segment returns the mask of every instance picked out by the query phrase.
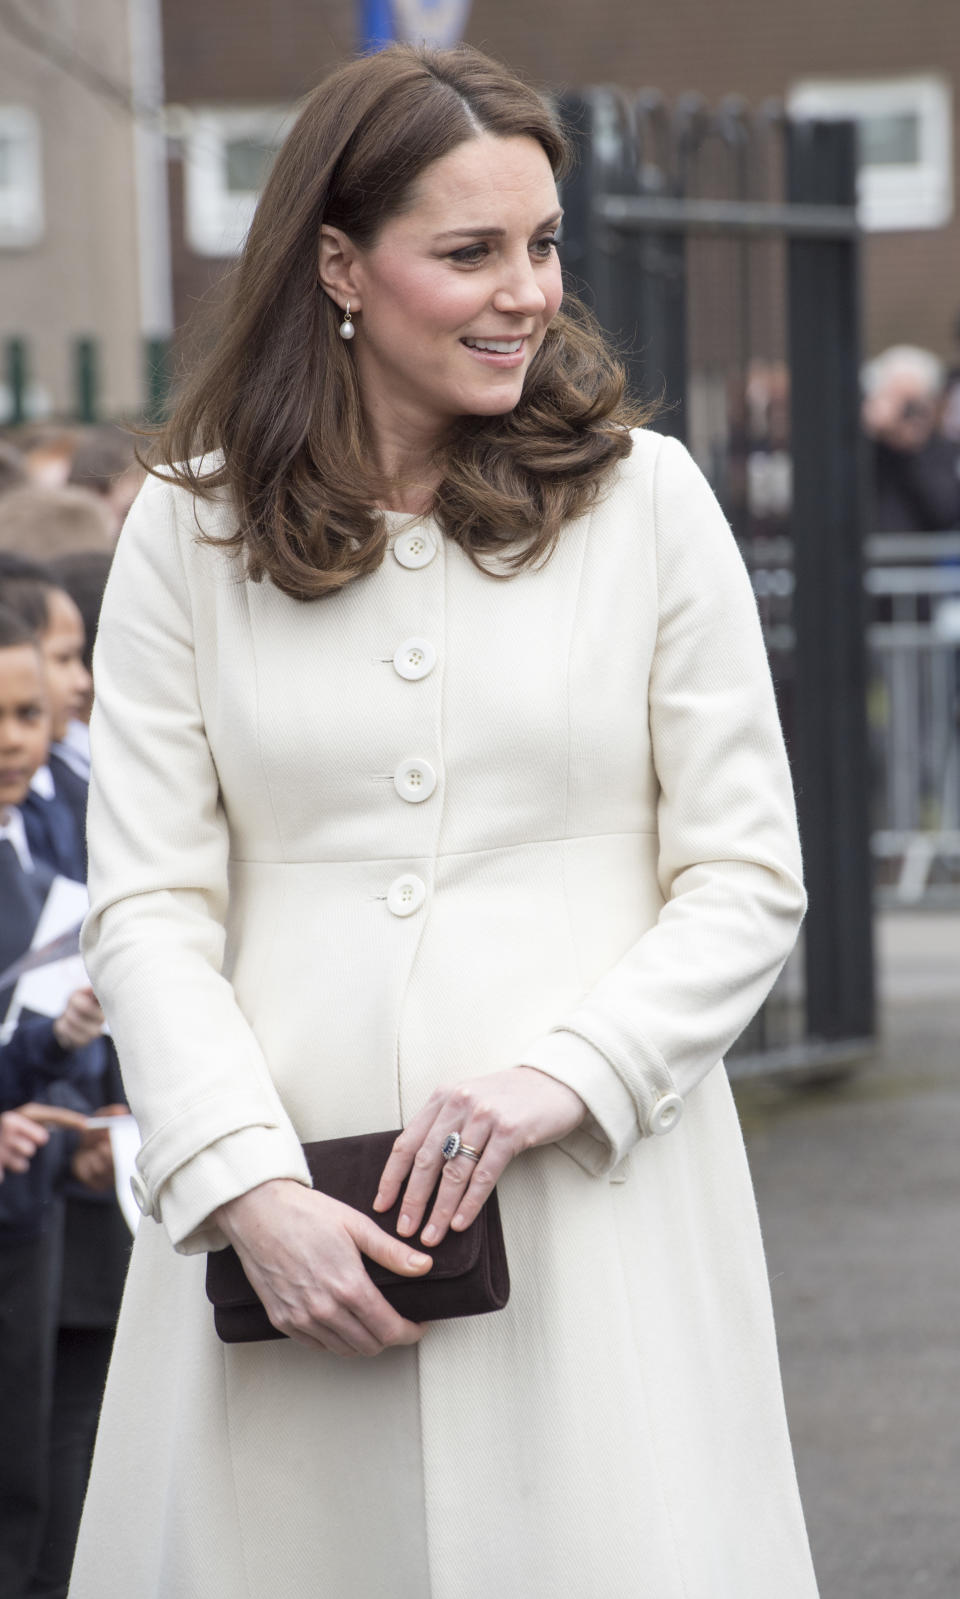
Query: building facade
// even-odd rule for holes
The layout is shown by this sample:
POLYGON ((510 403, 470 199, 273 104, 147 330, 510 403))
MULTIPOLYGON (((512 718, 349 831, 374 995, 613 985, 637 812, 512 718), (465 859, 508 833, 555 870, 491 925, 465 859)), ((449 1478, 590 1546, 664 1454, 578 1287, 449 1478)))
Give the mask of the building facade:
MULTIPOLYGON (((155 112, 151 123, 141 85, 145 65, 160 89, 147 21, 153 0, 35 0, 31 6, 11 5, 0 12, 0 341, 21 340, 27 359, 26 411, 35 417, 76 413, 78 339, 95 341, 98 404, 109 415, 137 413, 144 399, 142 334, 170 331, 169 266, 161 250, 167 223, 166 175, 155 112), (144 228, 148 208, 154 225, 144 228)), ((0 369, 0 420, 10 419, 10 372, 0 369)))

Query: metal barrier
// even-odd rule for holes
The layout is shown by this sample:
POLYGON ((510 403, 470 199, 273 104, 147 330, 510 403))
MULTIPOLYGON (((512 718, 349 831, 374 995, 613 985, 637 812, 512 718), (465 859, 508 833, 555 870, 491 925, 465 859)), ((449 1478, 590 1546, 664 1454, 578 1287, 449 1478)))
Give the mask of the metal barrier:
POLYGON ((873 796, 871 838, 878 898, 891 904, 960 902, 960 534, 875 536, 867 544, 869 682, 868 697, 873 796))

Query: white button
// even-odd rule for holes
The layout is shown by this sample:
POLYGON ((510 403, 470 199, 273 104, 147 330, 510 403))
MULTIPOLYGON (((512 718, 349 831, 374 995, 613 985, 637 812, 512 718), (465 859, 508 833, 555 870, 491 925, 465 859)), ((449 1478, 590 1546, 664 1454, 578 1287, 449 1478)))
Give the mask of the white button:
POLYGON ((135 1172, 130 1176, 130 1186, 135 1201, 142 1214, 146 1217, 152 1216, 153 1208, 147 1187, 139 1173, 135 1172))
POLYGON ((657 1102, 650 1113, 648 1126, 651 1134, 662 1135, 673 1129, 681 1118, 683 1111, 683 1101, 679 1095, 671 1093, 662 1096, 657 1102))
POLYGON ((414 637, 406 640, 398 647, 393 658, 395 669, 402 678, 409 680, 417 680, 429 674, 436 662, 436 648, 424 638, 414 637))
POLYGON ((412 530, 398 537, 392 550, 396 559, 402 566, 411 569, 420 568, 428 564, 433 558, 436 552, 436 542, 430 533, 418 530, 412 530))
POLYGON ((411 803, 419 803, 429 798, 436 788, 437 778, 435 770, 427 761, 414 758, 400 764, 396 769, 394 775, 394 784, 397 792, 402 799, 411 803))
POLYGON ((414 874, 405 874, 398 877, 390 884, 387 895, 387 904, 390 911, 398 917, 406 917, 417 911, 424 902, 426 895, 426 886, 422 879, 414 874))

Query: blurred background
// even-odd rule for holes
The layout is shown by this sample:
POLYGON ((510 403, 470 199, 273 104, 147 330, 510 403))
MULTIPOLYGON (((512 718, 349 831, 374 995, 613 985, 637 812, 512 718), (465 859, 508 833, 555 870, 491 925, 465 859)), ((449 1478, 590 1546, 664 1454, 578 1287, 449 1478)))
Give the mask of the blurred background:
MULTIPOLYGON (((777 988, 729 1063, 743 1114, 767 1237, 798 1462, 824 1594, 957 1599, 960 1583, 955 1507, 960 1480, 960 1309, 953 1218, 957 1195, 960 884, 960 225, 955 197, 960 41, 956 0, 805 0, 675 0, 668 6, 573 0, 312 0, 0 0, 0 502, 36 487, 95 495, 115 537, 138 481, 128 425, 162 419, 182 368, 205 337, 273 156, 304 94, 348 55, 391 39, 474 44, 514 66, 555 100, 580 145, 580 168, 565 186, 564 267, 626 357, 634 388, 665 403, 658 426, 685 440, 720 496, 753 577, 794 769, 811 897, 804 937, 777 988)), ((42 556, 29 522, 0 512, 0 546, 42 556)))

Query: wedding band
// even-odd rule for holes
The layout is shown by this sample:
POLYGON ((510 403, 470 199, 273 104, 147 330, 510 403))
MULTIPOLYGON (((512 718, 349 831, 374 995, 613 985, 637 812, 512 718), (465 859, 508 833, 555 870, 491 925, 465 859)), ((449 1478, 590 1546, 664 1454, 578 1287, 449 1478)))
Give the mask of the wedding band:
POLYGON ((480 1160, 482 1152, 462 1142, 460 1133, 455 1131, 447 1135, 441 1146, 441 1153, 445 1161, 450 1161, 460 1154, 475 1162, 480 1160))

